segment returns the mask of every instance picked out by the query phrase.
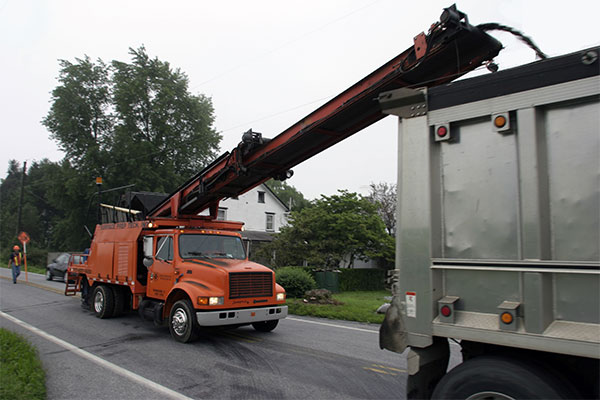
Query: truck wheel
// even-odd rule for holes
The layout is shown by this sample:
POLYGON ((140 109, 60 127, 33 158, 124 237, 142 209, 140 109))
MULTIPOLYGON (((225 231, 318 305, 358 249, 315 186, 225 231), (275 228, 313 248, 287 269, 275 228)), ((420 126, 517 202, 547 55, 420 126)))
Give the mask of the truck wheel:
POLYGON ((46 276, 45 274, 46 280, 51 281, 53 280, 53 275, 51 271, 47 267, 46 272, 46 276))
POLYGON ((114 300, 114 309, 113 316, 118 316, 122 315, 125 309, 125 297, 124 288, 123 288, 119 286, 115 286, 111 287, 111 288, 113 292, 114 300))
POLYGON ((189 300, 178 300, 173 306, 170 312, 169 321, 169 329, 173 338, 178 341, 184 343, 192 342, 198 338, 199 328, 194 310, 189 300))
POLYGON ((270 321, 257 322, 252 324, 255 330, 262 332, 269 332, 273 330, 277 327, 279 320, 268 320, 270 321))
POLYGON ((114 311, 114 297, 113 292, 111 288, 105 285, 100 285, 95 288, 93 293, 92 300, 92 305, 95 316, 102 319, 109 318, 113 315, 114 311))
POLYGON ((436 386, 431 399, 437 399, 504 400, 525 398, 530 399, 566 399, 579 398, 578 394, 567 381, 532 363, 500 356, 481 356, 469 360, 458 366, 445 375, 436 386))

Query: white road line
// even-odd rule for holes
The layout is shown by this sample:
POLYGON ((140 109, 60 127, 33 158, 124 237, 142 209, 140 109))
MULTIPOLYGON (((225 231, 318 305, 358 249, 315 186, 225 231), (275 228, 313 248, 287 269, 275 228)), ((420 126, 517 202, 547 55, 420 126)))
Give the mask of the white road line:
POLYGON ((380 331, 352 327, 321 322, 302 319, 290 317, 289 316, 284 319, 286 320, 290 320, 297 321, 301 322, 327 326, 352 330, 366 332, 378 334, 379 332, 380 331))
POLYGON ((12 316, 0 311, 1 316, 30 331, 68 350, 99 365, 112 371, 122 376, 172 399, 185 400, 192 400, 192 399, 168 388, 154 382, 132 372, 107 361, 97 356, 79 348, 65 341, 47 333, 12 316))
MULTIPOLYGON (((297 321, 301 322, 327 326, 352 330, 366 332, 379 334, 379 330, 373 330, 351 327, 321 322, 302 319, 290 317, 289 316, 284 319, 286 320, 290 320, 297 321)), ((449 340, 450 345, 454 345, 455 346, 460 347, 460 345, 451 340, 449 340)))

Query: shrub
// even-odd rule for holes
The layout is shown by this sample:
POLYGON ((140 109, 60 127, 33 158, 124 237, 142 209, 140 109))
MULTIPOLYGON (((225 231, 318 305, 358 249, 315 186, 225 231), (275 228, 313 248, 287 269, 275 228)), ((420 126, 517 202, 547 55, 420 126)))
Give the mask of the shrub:
POLYGON ((340 269, 341 273, 340 280, 340 291, 360 291, 383 290, 385 286, 385 281, 386 271, 381 269, 347 269, 340 269))
POLYGON ((304 296, 305 292, 316 288, 316 282, 308 272, 300 268, 284 267, 276 270, 276 282, 282 286, 286 291, 287 297, 296 298, 300 298, 304 296))

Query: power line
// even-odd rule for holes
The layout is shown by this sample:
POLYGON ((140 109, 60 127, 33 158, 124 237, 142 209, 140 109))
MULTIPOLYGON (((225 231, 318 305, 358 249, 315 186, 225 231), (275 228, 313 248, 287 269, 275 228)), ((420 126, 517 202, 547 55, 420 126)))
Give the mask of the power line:
POLYGON ((245 66, 249 65, 270 55, 285 47, 319 31, 327 27, 351 16, 363 10, 372 6, 381 0, 374 0, 374 1, 352 11, 328 22, 312 30, 306 32, 278 46, 259 54, 245 62, 237 65, 191 87, 190 90, 192 90, 218 79, 235 71, 245 66))

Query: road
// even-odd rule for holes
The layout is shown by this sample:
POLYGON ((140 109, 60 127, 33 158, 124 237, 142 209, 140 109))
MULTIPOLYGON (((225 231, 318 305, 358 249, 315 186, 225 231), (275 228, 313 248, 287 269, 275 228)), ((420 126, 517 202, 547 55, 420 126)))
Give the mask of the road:
POLYGON ((79 298, 63 296, 64 282, 47 282, 42 275, 29 273, 29 283, 25 284, 23 273, 15 286, 9 278, 10 271, 2 268, 0 272, 0 326, 21 333, 36 346, 47 373, 48 399, 113 399, 117 398, 140 399, 184 398, 205 399, 378 399, 404 398, 406 377, 406 356, 378 349, 378 325, 292 316, 282 321, 272 333, 260 333, 247 326, 233 330, 213 330, 204 332, 198 342, 182 345, 171 338, 167 329, 142 320, 134 313, 113 319, 99 320, 91 312, 80 309, 79 298))

